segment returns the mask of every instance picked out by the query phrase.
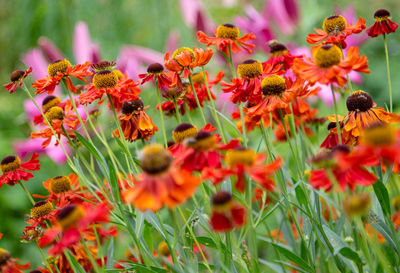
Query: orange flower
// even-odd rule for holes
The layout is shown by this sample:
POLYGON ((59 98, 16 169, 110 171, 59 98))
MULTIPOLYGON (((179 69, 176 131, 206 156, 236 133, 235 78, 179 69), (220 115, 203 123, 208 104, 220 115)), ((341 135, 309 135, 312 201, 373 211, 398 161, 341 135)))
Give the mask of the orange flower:
POLYGON ((187 47, 183 47, 174 51, 170 60, 169 57, 169 52, 166 53, 164 57, 164 65, 167 69, 176 73, 177 74, 183 72, 183 77, 188 77, 191 73, 191 69, 198 66, 203 66, 207 64, 212 57, 213 53, 211 49, 204 50, 196 47, 192 49, 187 47))
MULTIPOLYGON (((150 117, 146 114, 144 105, 141 99, 130 102, 124 102, 122 109, 122 113, 119 117, 120 122, 122 130, 124 134, 125 139, 129 141, 135 141, 139 139, 149 140, 155 133, 158 129, 155 125, 150 117)), ((113 133, 116 137, 120 137, 119 131, 117 128, 113 133)))
POLYGON ((251 53, 251 49, 255 47, 255 44, 246 43, 246 41, 255 40, 256 36, 252 33, 247 33, 243 35, 243 36, 239 38, 239 33, 240 35, 239 29, 235 26, 231 24, 223 24, 225 25, 220 25, 217 29, 215 33, 215 37, 211 37, 207 36, 204 32, 200 31, 197 32, 198 41, 204 44, 208 47, 212 45, 218 46, 218 49, 227 55, 229 55, 229 47, 231 47, 232 52, 237 53, 241 52, 243 49, 249 53, 251 53))
POLYGON ((137 184, 132 188, 127 190, 122 193, 125 202, 131 203, 137 208, 143 211, 148 210, 157 211, 166 206, 172 208, 180 204, 193 195, 201 181, 199 177, 193 177, 189 171, 181 170, 172 162, 169 152, 160 145, 156 144, 146 146, 142 151, 140 157, 140 164, 144 172, 137 176, 137 184))
POLYGON ((291 54, 284 44, 278 43, 277 41, 273 41, 269 43, 271 57, 265 62, 263 64, 264 68, 267 64, 275 65, 274 66, 278 64, 282 64, 284 69, 287 70, 291 68, 293 64, 294 59, 296 58, 300 58, 304 57, 300 55, 296 56, 291 54))
POLYGON ((2 171, 2 175, 0 177, 0 187, 5 184, 13 186, 17 183, 23 181, 21 180, 27 181, 34 177, 32 173, 27 171, 35 171, 40 170, 40 166, 38 158, 40 154, 34 153, 31 158, 31 159, 26 162, 21 163, 20 157, 14 156, 7 156, 3 158, 0 164, 0 170, 2 171))
POLYGON ((64 59, 65 60, 58 60, 48 65, 48 76, 42 79, 36 80, 36 82, 32 84, 32 87, 36 88, 36 94, 46 93, 51 94, 54 92, 55 87, 59 85, 60 81, 65 80, 67 84, 69 90, 76 93, 76 89, 72 82, 70 78, 71 76, 86 82, 86 78, 85 80, 84 77, 92 75, 92 72, 87 71, 90 66, 89 62, 72 66, 68 60, 64 59))
MULTIPOLYGON (((371 96, 367 93, 363 91, 359 90, 360 91, 355 91, 347 98, 346 103, 347 108, 349 112, 345 117, 339 119, 343 127, 343 139, 344 143, 351 145, 352 144, 357 144, 362 130, 367 127, 377 122, 388 124, 398 122, 400 122, 400 116, 393 113, 387 113, 383 108, 377 107, 373 101, 371 96)), ((336 116, 335 115, 327 117, 331 122, 336 122, 336 116)))
POLYGON ((19 264, 17 263, 18 259, 12 258, 11 254, 6 250, 2 248, 0 248, 0 269, 2 273, 23 273, 22 269, 23 270, 26 270, 30 268, 30 263, 23 264, 19 264))
POLYGON ((342 61, 342 53, 339 47, 333 44, 326 44, 328 45, 318 46, 312 49, 313 58, 306 57, 303 59, 294 59, 293 70, 297 74, 312 84, 318 82, 327 85, 332 83, 336 83, 342 88, 347 82, 346 75, 352 71, 355 71, 369 74, 368 63, 366 56, 362 56, 360 57, 358 48, 352 47, 349 48, 346 58, 342 61))
POLYGON ((366 28, 365 21, 363 18, 359 17, 359 18, 355 25, 347 23, 346 19, 341 15, 335 15, 326 18, 323 23, 323 30, 314 28, 314 29, 317 34, 308 34, 307 38, 307 42, 311 44, 315 44, 319 43, 323 41, 323 44, 331 43, 344 48, 347 46, 345 40, 349 35, 359 33, 366 28))
MULTIPOLYGON (((113 103, 114 107, 119 111, 125 101, 126 102, 137 100, 139 95, 142 91, 138 88, 139 83, 135 82, 131 79, 129 79, 127 75, 123 75, 119 70, 112 70, 115 64, 112 62, 105 62, 92 65, 92 67, 96 72, 91 83, 86 86, 87 92, 81 93, 79 99, 81 104, 93 103, 92 102, 97 99, 101 100, 104 94, 109 94, 113 103)), ((102 100, 98 103, 101 104, 102 100)))
POLYGON ((10 83, 4 85, 4 86, 9 93, 11 94, 15 91, 18 86, 21 87, 23 83, 23 80, 32 72, 32 68, 30 66, 30 68, 24 71, 20 70, 17 70, 13 71, 10 77, 10 83))

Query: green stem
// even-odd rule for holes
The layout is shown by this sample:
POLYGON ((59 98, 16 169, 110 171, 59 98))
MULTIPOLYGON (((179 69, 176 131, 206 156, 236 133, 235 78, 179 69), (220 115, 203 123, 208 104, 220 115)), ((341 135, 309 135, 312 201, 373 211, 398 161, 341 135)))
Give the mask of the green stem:
POLYGON ((384 46, 385 50, 386 62, 387 75, 388 81, 389 92, 390 102, 390 112, 393 112, 393 108, 392 93, 391 82, 390 73, 389 58, 387 44, 386 36, 387 35, 383 34, 384 46))
POLYGON ((179 124, 183 123, 182 122, 178 107, 177 101, 176 98, 173 98, 173 101, 175 109, 175 113, 179 124))
POLYGON ((243 108, 243 104, 241 103, 239 103, 240 117, 241 118, 242 130, 243 144, 243 146, 247 148, 247 139, 245 123, 244 116, 243 108))
POLYGON ((200 111, 201 116, 204 123, 205 126, 207 123, 206 119, 204 114, 199 100, 197 95, 196 88, 195 90, 192 78, 192 74, 189 75, 189 80, 193 94, 195 98, 197 105, 200 111))
POLYGON ((225 131, 224 131, 221 123, 216 110, 215 104, 213 98, 212 100, 211 92, 208 85, 208 80, 206 72, 204 66, 202 66, 202 70, 205 84, 209 99, 213 110, 214 118, 217 124, 218 130, 220 131, 223 142, 226 143, 227 141, 225 134, 225 131))
POLYGON ((232 78, 236 78, 236 72, 234 68, 232 54, 231 45, 228 46, 228 51, 229 55, 228 57, 228 61, 230 65, 232 76, 232 78))
POLYGON ((337 132, 338 136, 339 144, 343 144, 342 140, 340 124, 339 120, 338 111, 337 103, 335 94, 334 89, 332 83, 331 86, 332 98, 335 112, 336 120, 336 124, 337 132))
MULTIPOLYGON (((158 86, 158 81, 156 78, 156 90, 158 103, 159 109, 160 117, 162 128, 163 135, 165 147, 166 149, 168 146, 168 142, 167 140, 165 127, 163 115, 162 111, 161 102, 158 86)), ((178 111, 177 107, 176 109, 176 113, 178 111)))
POLYGON ((31 195, 27 189, 22 183, 23 182, 18 182, 18 183, 21 187, 25 193, 28 197, 32 204, 33 205, 35 205, 35 202, 31 195))
POLYGON ((42 257, 44 262, 50 271, 52 273, 53 273, 53 271, 51 267, 46 258, 46 257, 43 252, 41 248, 38 243, 38 241, 35 241, 35 243, 42 257))

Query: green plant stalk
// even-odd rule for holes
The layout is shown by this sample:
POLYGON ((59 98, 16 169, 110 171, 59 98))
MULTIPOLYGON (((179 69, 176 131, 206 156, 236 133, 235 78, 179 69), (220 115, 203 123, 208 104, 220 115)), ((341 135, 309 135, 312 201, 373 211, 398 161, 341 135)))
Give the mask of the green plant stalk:
POLYGON ((181 124, 182 122, 178 107, 176 98, 175 97, 172 99, 174 104, 175 109, 175 113, 177 118, 178 123, 181 124))
POLYGON ((390 111, 391 113, 393 112, 393 108, 392 91, 391 82, 390 71, 389 58, 387 44, 386 35, 384 32, 383 37, 384 45, 386 60, 387 77, 388 79, 389 94, 390 104, 390 111))
MULTIPOLYGON (((158 103, 160 116, 161 123, 162 129, 162 130, 164 141, 165 148, 169 147, 168 146, 168 143, 166 133, 164 120, 162 110, 161 104, 160 93, 158 86, 158 82, 157 78, 155 83, 156 89, 158 103)), ((177 109, 176 110, 177 112, 177 109)))
POLYGON ((240 116, 241 120, 242 128, 243 146, 247 148, 247 139, 245 123, 244 116, 243 108, 243 104, 241 103, 239 103, 240 116))
POLYGON ((202 70, 206 88, 209 99, 210 102, 213 110, 214 118, 217 124, 218 129, 221 133, 221 136, 224 143, 228 142, 227 141, 227 140, 223 126, 218 116, 215 105, 213 98, 212 100, 211 92, 208 85, 208 80, 206 72, 204 66, 202 66, 202 70))
MULTIPOLYGON (((128 153, 129 154, 124 156, 129 157, 131 163, 134 168, 136 173, 138 173, 138 169, 135 162, 134 161, 129 149, 129 148, 123 133, 119 120, 117 116, 115 108, 111 98, 110 94, 107 94, 108 99, 113 113, 114 119, 117 125, 118 130, 123 143, 128 153)), ((129 172, 131 173, 130 167, 129 160, 126 158, 128 169, 129 167, 129 172)))
POLYGON ((46 257, 43 252, 40 246, 39 245, 37 240, 36 239, 35 244, 37 247, 41 255, 43 260, 47 267, 50 271, 52 273, 54 273, 51 267, 46 258, 46 257))
POLYGON ((35 205, 35 202, 33 198, 27 189, 23 184, 21 181, 17 183, 21 186, 22 189, 25 193, 32 204, 33 205, 35 205))
POLYGON ((228 61, 229 65, 230 65, 232 77, 235 78, 236 78, 236 72, 234 68, 232 54, 231 45, 229 45, 228 48, 228 54, 229 52, 228 61))
POLYGON ((204 125, 208 124, 207 123, 206 119, 204 114, 199 100, 197 95, 196 88, 195 90, 192 78, 192 74, 189 75, 189 80, 194 97, 195 97, 196 103, 199 109, 204 125))

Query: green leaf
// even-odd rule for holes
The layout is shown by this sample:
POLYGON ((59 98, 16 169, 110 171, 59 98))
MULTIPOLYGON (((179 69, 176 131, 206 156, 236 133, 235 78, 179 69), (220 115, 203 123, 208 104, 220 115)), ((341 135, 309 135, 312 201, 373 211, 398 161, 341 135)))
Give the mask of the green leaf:
POLYGON ((353 261, 357 264, 362 264, 362 261, 357 252, 348 247, 346 243, 334 232, 327 225, 323 225, 323 229, 331 244, 334 249, 334 255, 340 254, 344 257, 353 261))
POLYGON ((377 181, 377 182, 373 184, 374 191, 378 199, 383 211, 386 216, 390 216, 391 214, 390 201, 388 192, 385 186, 381 181, 377 181))
POLYGON ((200 237, 197 237, 198 242, 203 245, 211 248, 217 248, 217 244, 216 243, 212 238, 202 236, 198 236, 200 237))
POLYGON ((277 243, 272 243, 273 247, 276 249, 284 256, 292 262, 298 265, 305 270, 307 270, 307 272, 315 272, 314 268, 307 264, 309 263, 297 255, 285 246, 282 245, 277 243))
POLYGON ((114 266, 114 237, 111 237, 109 241, 109 245, 107 249, 107 260, 106 269, 112 269, 114 266))

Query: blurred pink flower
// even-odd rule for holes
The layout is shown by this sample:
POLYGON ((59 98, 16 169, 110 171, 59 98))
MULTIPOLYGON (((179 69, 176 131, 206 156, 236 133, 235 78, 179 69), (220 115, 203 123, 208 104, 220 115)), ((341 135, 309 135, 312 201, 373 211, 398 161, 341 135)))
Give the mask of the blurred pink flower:
POLYGON ((73 49, 75 61, 77 63, 83 63, 87 61, 91 63, 96 63, 100 61, 100 56, 99 49, 98 45, 91 42, 89 30, 87 24, 83 22, 78 22, 75 26, 74 36, 73 43, 73 49))
POLYGON ((188 26, 192 28, 196 31, 200 30, 206 33, 214 33, 215 27, 206 9, 203 4, 202 0, 180 0, 180 5, 181 13, 185 22, 188 26))
POLYGON ((299 19, 299 8, 297 0, 268 0, 265 5, 262 14, 264 18, 269 18, 270 22, 274 21, 280 30, 285 34, 291 34, 295 29, 298 23, 299 19))
POLYGON ((39 37, 38 44, 39 46, 49 62, 53 62, 57 60, 63 59, 64 57, 60 50, 46 37, 41 37, 40 39, 39 37))
POLYGON ((256 45, 267 51, 268 46, 267 44, 270 40, 274 39, 274 35, 270 28, 269 21, 261 14, 252 6, 250 5, 245 8, 246 17, 240 16, 235 17, 235 24, 242 30, 246 32, 251 32, 255 34, 257 38, 256 45))

